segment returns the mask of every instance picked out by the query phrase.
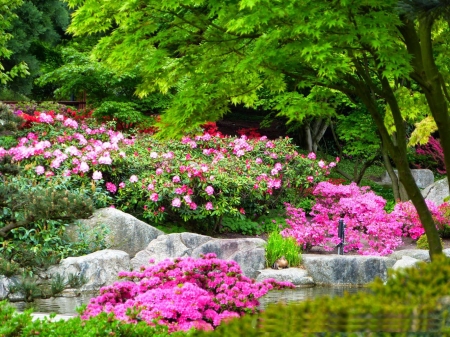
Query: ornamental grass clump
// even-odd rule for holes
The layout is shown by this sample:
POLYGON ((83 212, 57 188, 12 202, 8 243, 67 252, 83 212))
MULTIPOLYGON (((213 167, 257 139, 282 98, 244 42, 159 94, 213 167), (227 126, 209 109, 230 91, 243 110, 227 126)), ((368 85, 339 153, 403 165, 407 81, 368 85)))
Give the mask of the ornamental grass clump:
POLYGON ((156 321, 169 327, 169 331, 196 329, 211 330, 225 320, 256 312, 259 304, 258 299, 272 289, 293 288, 292 284, 288 282, 278 282, 272 279, 261 282, 257 282, 243 275, 239 265, 234 261, 227 261, 216 258, 216 254, 208 254, 197 259, 191 257, 177 258, 172 261, 168 259, 148 267, 142 267, 140 271, 120 272, 119 275, 124 281, 101 289, 98 297, 91 299, 82 316, 85 320, 104 312, 114 314, 116 318, 126 322, 133 322, 144 321, 151 325, 156 321))

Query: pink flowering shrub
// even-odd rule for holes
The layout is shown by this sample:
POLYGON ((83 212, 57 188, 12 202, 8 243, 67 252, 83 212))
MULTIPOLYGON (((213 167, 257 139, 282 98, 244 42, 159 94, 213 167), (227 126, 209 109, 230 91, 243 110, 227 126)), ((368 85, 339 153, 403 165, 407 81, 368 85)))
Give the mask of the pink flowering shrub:
POLYGON ((211 330, 225 320, 245 314, 255 312, 259 303, 258 299, 272 289, 293 288, 293 284, 286 282, 278 282, 272 279, 258 282, 244 276, 238 264, 234 261, 228 261, 217 259, 215 254, 208 254, 198 259, 188 257, 171 260, 167 259, 149 267, 142 267, 140 271, 120 272, 118 276, 126 281, 102 288, 98 297, 91 299, 82 316, 83 320, 95 316, 102 312, 113 313, 117 318, 126 322, 136 322, 141 319, 151 325, 157 320, 159 324, 168 325, 169 331, 186 330, 193 328, 205 330, 211 330))
MULTIPOLYGON (((403 224, 403 235, 410 237, 415 240, 419 239, 425 232, 420 220, 419 216, 413 204, 409 201, 407 202, 400 202, 395 205, 394 210, 391 215, 396 218, 403 224)), ((449 220, 444 211, 445 204, 439 207, 433 202, 429 200, 425 200, 426 204, 432 215, 438 229, 438 230, 442 228, 444 224, 448 224, 449 220)))
POLYGON ((9 155, 26 170, 22 173, 42 184, 63 178, 72 189, 81 189, 96 202, 96 207, 104 207, 113 204, 118 209, 158 224, 168 221, 182 221, 194 225, 200 221, 202 226, 216 227, 223 216, 242 217, 246 214, 253 216, 259 215, 285 201, 296 203, 308 189, 324 179, 334 165, 317 159, 314 153, 308 156, 300 155, 288 139, 269 140, 265 137, 256 138, 215 136, 208 133, 196 136, 185 137, 180 141, 174 140, 162 142, 147 134, 141 134, 135 137, 110 129, 104 124, 95 124, 90 120, 75 120, 73 116, 53 112, 48 114, 36 113, 32 120, 26 115, 29 128, 18 141, 18 145, 8 150, 0 148, 0 157, 9 155))
MULTIPOLYGON (((384 208, 387 203, 383 198, 377 195, 367 187, 359 187, 354 183, 347 185, 335 185, 328 182, 320 182, 313 192, 317 200, 310 213, 310 219, 307 218, 304 211, 286 204, 286 212, 289 218, 285 220, 288 227, 281 232, 283 236, 295 238, 298 244, 307 250, 317 245, 329 251, 334 249, 340 242, 338 235, 338 221, 342 217, 346 226, 344 252, 353 250, 364 255, 387 255, 393 252, 402 242, 402 236, 407 236, 417 240, 424 232, 416 210, 411 201, 398 203, 395 207, 393 212, 387 213, 384 208)), ((427 200, 426 203, 432 214, 438 229, 442 229, 444 224, 449 222, 448 216, 445 212, 446 206, 438 207, 432 202, 427 200)))

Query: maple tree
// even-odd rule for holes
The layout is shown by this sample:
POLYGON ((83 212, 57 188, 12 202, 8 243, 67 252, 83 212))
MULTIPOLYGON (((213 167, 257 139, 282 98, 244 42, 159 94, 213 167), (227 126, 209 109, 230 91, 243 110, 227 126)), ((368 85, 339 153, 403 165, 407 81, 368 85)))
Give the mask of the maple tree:
POLYGON ((407 142, 405 124, 400 100, 396 96, 397 89, 414 83, 425 96, 427 105, 440 133, 446 166, 450 166, 450 133, 441 131, 450 129, 445 80, 436 63, 433 47, 432 33, 449 8, 447 1, 399 0, 322 0, 286 1, 262 0, 221 1, 214 0, 122 1, 66 0, 75 11, 69 31, 77 35, 100 33, 104 34, 93 50, 93 55, 115 69, 123 71, 139 66, 142 79, 135 92, 143 97, 153 91, 167 92, 174 87, 178 91, 160 121, 161 137, 174 137, 183 132, 191 131, 206 121, 218 119, 227 112, 230 104, 257 105, 261 90, 272 93, 272 107, 290 120, 301 121, 307 118, 328 116, 334 114, 334 108, 325 97, 334 97, 337 91, 346 95, 351 100, 364 104, 374 121, 385 147, 398 170, 400 180, 418 211, 429 241, 431 255, 441 254, 442 248, 432 217, 411 173, 407 157, 407 142), (311 100, 305 90, 317 86, 322 88, 321 99, 311 100), (395 134, 385 124, 386 104, 392 117, 395 134))

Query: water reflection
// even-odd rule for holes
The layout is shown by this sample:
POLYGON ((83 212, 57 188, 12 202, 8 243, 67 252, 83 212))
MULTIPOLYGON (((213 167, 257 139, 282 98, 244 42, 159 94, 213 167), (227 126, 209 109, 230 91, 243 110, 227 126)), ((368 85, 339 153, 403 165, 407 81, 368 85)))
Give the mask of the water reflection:
POLYGON ((347 286, 337 287, 325 287, 315 286, 317 287, 304 288, 300 288, 281 290, 277 290, 271 291, 266 295, 260 299, 260 308, 264 309, 268 304, 273 303, 286 302, 284 303, 293 302, 299 302, 304 301, 308 299, 312 299, 321 296, 343 296, 345 292, 351 293, 362 292, 360 291, 367 292, 371 291, 367 288, 361 287, 351 287, 347 286))
POLYGON ((21 311, 32 308, 35 313, 54 313, 66 315, 77 315, 76 308, 77 308, 84 304, 87 304, 91 298, 95 296, 95 294, 83 294, 77 297, 57 297, 45 299, 35 299, 35 301, 30 303, 20 302, 15 302, 10 304, 14 305, 19 311, 21 311))
MULTIPOLYGON (((260 308, 263 309, 270 303, 287 302, 299 302, 321 296, 342 296, 345 292, 354 293, 362 291, 367 292, 370 290, 362 287, 312 287, 310 288, 301 288, 271 291, 260 300, 260 308)), ((76 308, 88 303, 90 298, 96 296, 96 294, 84 294, 78 297, 60 297, 45 299, 37 299, 32 303, 17 302, 12 304, 20 311, 30 308, 34 308, 34 312, 47 313, 54 313, 66 315, 77 315, 76 308)))

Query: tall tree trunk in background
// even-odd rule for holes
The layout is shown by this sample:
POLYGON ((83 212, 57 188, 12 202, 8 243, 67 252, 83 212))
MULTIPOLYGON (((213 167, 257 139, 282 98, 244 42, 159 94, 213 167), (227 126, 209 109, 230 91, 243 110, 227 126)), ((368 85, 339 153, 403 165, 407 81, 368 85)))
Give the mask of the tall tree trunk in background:
POLYGON ((392 182, 392 187, 395 201, 401 200, 400 197, 399 187, 399 183, 397 175, 395 173, 390 161, 387 148, 386 147, 383 142, 382 149, 382 154, 384 165, 389 176, 392 182))
POLYGON ((402 116, 396 99, 387 79, 380 74, 380 78, 383 89, 381 93, 391 109, 396 129, 396 136, 397 144, 394 143, 388 132, 384 123, 384 119, 378 108, 377 103, 370 89, 365 83, 359 81, 355 86, 359 96, 367 108, 375 122, 382 138, 382 140, 389 152, 397 168, 398 172, 399 178, 416 209, 428 239, 430 255, 431 259, 438 255, 442 255, 442 245, 433 218, 417 185, 412 175, 407 157, 406 131, 402 116))
POLYGON ((432 44, 432 28, 435 20, 433 15, 428 15, 425 13, 420 16, 419 20, 418 31, 414 22, 406 18, 402 19, 405 25, 399 28, 409 53, 412 57, 412 61, 413 71, 410 75, 412 79, 416 81, 424 92, 429 107, 436 124, 439 132, 440 140, 444 155, 444 160, 447 171, 447 178, 450 181, 450 162, 450 119, 447 100, 450 100, 449 96, 446 89, 446 85, 440 72, 435 63, 432 44))
POLYGON ((320 141, 325 133, 329 125, 329 118, 317 118, 305 124, 304 129, 303 127, 304 133, 304 139, 307 151, 316 153, 318 149, 318 145, 320 141))

